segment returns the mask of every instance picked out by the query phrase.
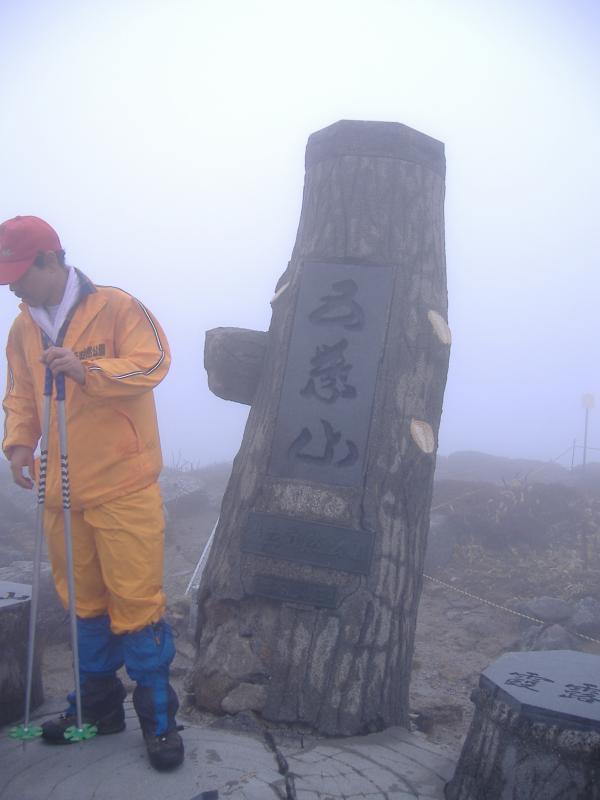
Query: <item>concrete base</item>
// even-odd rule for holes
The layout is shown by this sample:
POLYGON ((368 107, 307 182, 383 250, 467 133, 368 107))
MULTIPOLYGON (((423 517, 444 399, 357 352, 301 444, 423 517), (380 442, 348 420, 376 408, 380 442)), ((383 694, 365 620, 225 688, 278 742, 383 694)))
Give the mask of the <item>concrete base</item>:
MULTIPOLYGON (((0 729, 0 800, 114 800, 125 797, 129 800, 212 800, 226 798, 233 800, 354 800, 365 798, 380 800, 442 800, 444 785, 454 770, 454 761, 419 734, 412 734, 400 728, 392 728, 378 734, 338 740, 309 739, 274 733, 270 743, 261 736, 237 733, 214 726, 187 726, 182 734, 186 750, 186 762, 172 773, 158 773, 149 766, 135 713, 127 700, 127 731, 78 744, 51 747, 39 740, 23 743, 7 738, 8 728, 0 729)), ((43 710, 49 711, 61 708, 60 700, 45 704, 43 710)))

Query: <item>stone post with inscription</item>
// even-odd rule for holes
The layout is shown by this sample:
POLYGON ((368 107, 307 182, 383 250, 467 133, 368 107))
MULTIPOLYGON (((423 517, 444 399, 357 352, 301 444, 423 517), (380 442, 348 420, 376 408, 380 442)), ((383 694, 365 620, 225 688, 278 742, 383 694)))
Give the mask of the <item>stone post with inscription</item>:
POLYGON ((557 651, 505 653, 481 674, 478 688, 470 695, 475 705, 475 713, 453 777, 444 790, 447 800, 506 800, 600 800, 600 656, 563 650, 557 651))
POLYGON ((411 661, 428 526, 438 431, 449 356, 443 215, 445 162, 443 144, 401 124, 344 120, 313 134, 308 140, 303 205, 293 256, 276 289, 269 334, 220 328, 207 335, 206 363, 213 392, 252 405, 247 425, 224 498, 220 518, 198 595, 197 659, 191 680, 198 705, 216 712, 256 711, 266 720, 303 724, 323 734, 351 735, 407 722, 411 661), (236 363, 242 376, 239 397, 234 386, 236 363))

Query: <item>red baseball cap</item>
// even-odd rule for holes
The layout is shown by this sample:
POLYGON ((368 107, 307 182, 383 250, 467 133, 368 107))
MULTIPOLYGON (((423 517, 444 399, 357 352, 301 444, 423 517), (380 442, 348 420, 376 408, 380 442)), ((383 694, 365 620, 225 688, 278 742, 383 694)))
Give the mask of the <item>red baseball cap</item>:
POLYGON ((62 248, 58 235, 50 225, 40 218, 35 216, 18 216, 5 222, 0 225, 0 286, 15 282, 29 269, 40 252, 61 250, 62 248))

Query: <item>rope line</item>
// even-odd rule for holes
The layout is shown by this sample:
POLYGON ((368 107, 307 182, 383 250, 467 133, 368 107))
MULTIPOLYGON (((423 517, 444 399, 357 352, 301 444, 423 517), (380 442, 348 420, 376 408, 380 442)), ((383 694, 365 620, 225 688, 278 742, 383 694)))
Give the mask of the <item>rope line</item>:
MULTIPOLYGON (((498 609, 541 625, 549 624, 545 621, 496 603, 454 586, 432 576, 423 573, 423 577, 446 588, 483 603, 492 607, 498 609)), ((596 644, 600 644, 600 640, 594 638, 586 635, 569 630, 565 628, 566 632, 572 635, 596 644)))

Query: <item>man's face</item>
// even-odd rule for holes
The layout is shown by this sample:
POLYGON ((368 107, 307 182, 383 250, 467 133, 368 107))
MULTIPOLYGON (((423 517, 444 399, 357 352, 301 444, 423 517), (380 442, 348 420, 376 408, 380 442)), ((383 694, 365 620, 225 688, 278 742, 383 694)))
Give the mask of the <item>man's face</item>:
POLYGON ((45 253, 43 266, 39 266, 35 263, 17 280, 9 284, 10 290, 18 297, 29 306, 36 307, 55 304, 53 300, 56 293, 56 271, 53 266, 51 257, 54 253, 45 253))

